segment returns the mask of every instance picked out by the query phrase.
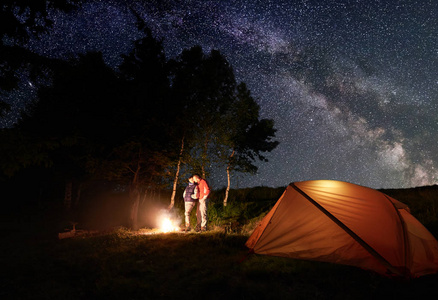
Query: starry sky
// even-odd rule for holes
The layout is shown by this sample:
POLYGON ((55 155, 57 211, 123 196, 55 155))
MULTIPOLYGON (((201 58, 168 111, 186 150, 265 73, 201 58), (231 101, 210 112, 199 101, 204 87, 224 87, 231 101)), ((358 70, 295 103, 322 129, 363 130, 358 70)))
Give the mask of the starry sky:
MULTIPOLYGON (((88 51, 101 51, 108 65, 115 66, 121 62, 120 54, 130 52, 134 40, 140 37, 131 9, 138 12, 157 38, 162 39, 167 58, 175 57, 184 49, 200 44, 205 52, 216 48, 227 58, 234 70, 237 80, 245 82, 261 108, 261 117, 273 119, 277 129, 276 138, 281 144, 266 156, 270 162, 256 164, 260 167, 256 175, 234 174, 231 187, 284 186, 294 181, 321 179, 341 180, 375 188, 404 188, 438 184, 438 141, 438 0, 339 0, 327 1, 305 0, 274 1, 270 0, 183 0, 121 1, 112 0, 87 2, 78 10, 67 14, 53 11, 50 15, 54 22, 53 29, 39 40, 32 40, 27 47, 45 56, 63 58, 88 51)), ((24 78, 18 91, 8 95, 14 109, 2 122, 2 126, 9 126, 14 122, 13 113, 35 94, 33 83, 24 78)), ((213 186, 220 187, 226 185, 225 170, 211 174, 210 182, 213 186)))

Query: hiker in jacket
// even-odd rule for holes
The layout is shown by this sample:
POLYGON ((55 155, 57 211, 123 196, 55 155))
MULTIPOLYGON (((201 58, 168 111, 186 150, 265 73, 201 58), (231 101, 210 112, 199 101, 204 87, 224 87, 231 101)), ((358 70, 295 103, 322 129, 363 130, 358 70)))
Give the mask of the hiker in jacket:
POLYGON ((189 183, 185 189, 183 195, 185 206, 185 231, 190 231, 190 214, 191 212, 198 202, 199 191, 198 188, 197 184, 194 182, 193 177, 188 178, 189 183))
POLYGON ((195 174, 194 176, 193 174, 193 181, 198 185, 199 193, 199 202, 197 210, 197 229, 202 231, 206 231, 207 229, 207 219, 208 221, 207 211, 208 197, 210 193, 210 188, 208 184, 205 179, 202 179, 199 175, 195 174))

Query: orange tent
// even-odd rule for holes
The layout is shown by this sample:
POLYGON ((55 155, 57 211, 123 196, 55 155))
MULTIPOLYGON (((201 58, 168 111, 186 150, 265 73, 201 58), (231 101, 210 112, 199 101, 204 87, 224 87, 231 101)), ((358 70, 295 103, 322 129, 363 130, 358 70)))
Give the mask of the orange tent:
POLYGON ((428 230, 415 218, 411 215, 406 205, 374 189, 344 182, 328 180, 317 180, 291 183, 272 209, 263 219, 247 241, 246 246, 254 253, 328 262, 349 265, 371 270, 386 276, 415 277, 438 272, 438 242, 428 230))

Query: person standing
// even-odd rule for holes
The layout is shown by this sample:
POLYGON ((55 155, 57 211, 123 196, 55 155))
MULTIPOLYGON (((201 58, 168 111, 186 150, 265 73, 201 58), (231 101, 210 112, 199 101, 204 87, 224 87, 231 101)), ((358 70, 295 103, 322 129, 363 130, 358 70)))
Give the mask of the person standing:
POLYGON ((193 176, 193 181, 198 185, 199 193, 199 202, 197 210, 197 228, 201 230, 202 231, 206 231, 207 229, 207 223, 208 217, 207 213, 208 197, 210 193, 210 188, 206 180, 200 177, 200 176, 196 174, 194 175, 193 176))
POLYGON ((197 184, 193 181, 193 176, 188 179, 189 183, 187 187, 185 189, 183 195, 185 207, 185 227, 184 231, 190 231, 190 214, 191 212, 198 202, 198 200, 199 192, 197 184))

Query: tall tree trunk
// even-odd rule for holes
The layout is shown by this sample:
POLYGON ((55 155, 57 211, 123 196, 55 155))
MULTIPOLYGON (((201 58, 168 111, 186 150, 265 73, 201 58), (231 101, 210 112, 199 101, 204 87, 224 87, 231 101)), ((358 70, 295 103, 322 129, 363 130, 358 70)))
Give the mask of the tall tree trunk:
POLYGON ((208 158, 207 160, 208 154, 208 147, 210 139, 210 132, 207 132, 205 136, 203 148, 202 155, 202 164, 201 166, 202 178, 206 179, 206 166, 208 162, 208 158))
POLYGON ((71 179, 67 180, 66 181, 65 188, 64 203, 64 207, 68 210, 72 209, 71 208, 72 196, 72 191, 73 183, 71 179))
POLYGON ((77 208, 79 204, 82 190, 82 182, 79 182, 78 186, 77 187, 77 191, 75 199, 74 207, 77 208))
POLYGON ((141 205, 145 204, 148 194, 148 191, 150 190, 146 189, 143 194, 141 198, 141 202, 140 203, 141 205))
POLYGON ((183 154, 184 148, 184 135, 181 142, 181 147, 179 155, 178 163, 173 185, 173 189, 171 197, 171 202, 168 208, 169 210, 173 208, 174 207, 176 191, 178 181, 179 177, 180 168, 183 154))
MULTIPOLYGON (((134 172, 134 177, 131 184, 130 189, 130 198, 132 202, 131 207, 131 216, 130 214, 131 228, 134 230, 138 230, 138 212, 140 200, 140 192, 138 184, 139 179, 138 179, 141 167, 140 162, 140 158, 137 163, 137 166, 134 172)), ((140 155, 140 150, 139 152, 139 157, 140 155)))
POLYGON ((140 201, 140 193, 137 187, 133 187, 132 189, 134 189, 130 192, 131 200, 132 198, 131 213, 130 217, 131 219, 131 226, 132 230, 137 230, 139 229, 138 222, 138 213, 140 201))
MULTIPOLYGON (((230 169, 231 162, 229 162, 227 165, 226 172, 227 170, 227 186, 225 194, 225 197, 223 201, 223 205, 226 206, 227 206, 227 202, 229 194, 230 188, 230 177, 231 167, 230 169)), ((233 149, 232 153, 229 158, 230 158, 230 161, 234 156, 235 152, 233 149)))

